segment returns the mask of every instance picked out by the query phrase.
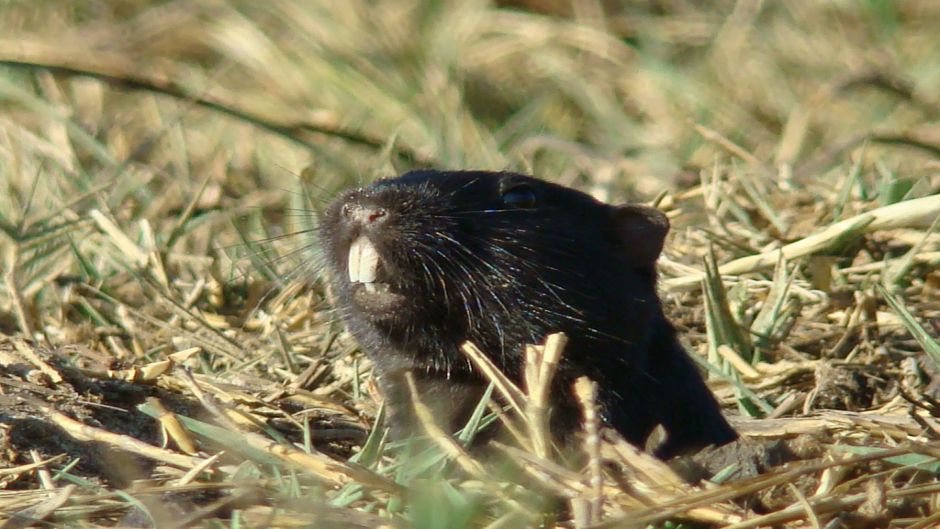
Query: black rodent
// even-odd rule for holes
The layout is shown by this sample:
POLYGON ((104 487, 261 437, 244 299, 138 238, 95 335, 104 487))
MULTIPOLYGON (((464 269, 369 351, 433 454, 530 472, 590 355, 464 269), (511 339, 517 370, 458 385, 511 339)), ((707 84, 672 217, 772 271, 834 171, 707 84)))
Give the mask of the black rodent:
POLYGON ((570 390, 574 379, 585 374, 598 383, 602 417, 629 441, 641 447, 658 423, 668 435, 655 454, 664 458, 737 438, 663 313, 657 293, 655 265, 669 227, 666 217, 655 209, 635 205, 615 206, 604 204, 583 193, 531 177, 512 173, 415 171, 343 193, 322 213, 320 234, 338 307, 348 328, 375 365, 393 424, 406 430, 414 426, 410 403, 402 386, 402 372, 412 370, 423 401, 435 405, 452 431, 463 425, 486 386, 458 348, 468 339, 481 348, 502 371, 518 382, 524 362, 524 344, 541 343, 549 333, 564 331, 569 339, 552 388, 552 431, 565 438, 579 426, 581 413, 570 390))

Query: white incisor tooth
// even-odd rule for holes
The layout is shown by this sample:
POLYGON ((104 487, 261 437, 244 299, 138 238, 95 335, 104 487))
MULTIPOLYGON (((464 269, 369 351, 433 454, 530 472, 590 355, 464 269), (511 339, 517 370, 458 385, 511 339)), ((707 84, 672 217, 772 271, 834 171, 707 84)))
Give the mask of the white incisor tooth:
POLYGON ((379 256, 373 244, 364 236, 359 236, 350 246, 348 258, 348 269, 349 279, 351 283, 361 282, 364 283, 373 283, 376 278, 376 274, 379 260, 379 256))

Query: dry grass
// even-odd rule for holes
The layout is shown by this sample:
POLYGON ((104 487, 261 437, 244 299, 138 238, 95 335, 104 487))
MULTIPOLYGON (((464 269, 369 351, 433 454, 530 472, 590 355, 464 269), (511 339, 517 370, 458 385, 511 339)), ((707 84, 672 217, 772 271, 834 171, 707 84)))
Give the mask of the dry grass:
POLYGON ((604 2, 451 2, 331 0, 79 2, 17 1, 0 3, 0 517, 3 526, 316 527, 693 527, 930 527, 940 524, 940 325, 940 60, 940 4, 931 0, 848 2, 716 2, 707 10, 682 0, 603 10, 604 2), (367 363, 336 321, 317 276, 312 213, 342 187, 417 166, 519 170, 590 191, 606 201, 655 200, 675 225, 661 267, 666 305, 747 440, 737 453, 706 455, 719 472, 710 482, 690 486, 671 469, 618 440, 595 432, 585 444, 590 465, 575 469, 543 442, 539 393, 513 392, 519 412, 504 417, 519 433, 518 446, 505 446, 509 467, 475 459, 438 432, 431 446, 387 443, 367 363))

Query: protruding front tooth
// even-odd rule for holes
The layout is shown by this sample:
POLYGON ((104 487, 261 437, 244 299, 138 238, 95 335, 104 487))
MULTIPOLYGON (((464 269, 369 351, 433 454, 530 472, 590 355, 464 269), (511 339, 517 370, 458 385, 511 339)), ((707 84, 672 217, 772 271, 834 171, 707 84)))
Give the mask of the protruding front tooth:
POLYGON ((374 283, 376 275, 379 260, 379 256, 373 244, 364 236, 361 236, 350 244, 348 259, 348 273, 350 282, 374 283))

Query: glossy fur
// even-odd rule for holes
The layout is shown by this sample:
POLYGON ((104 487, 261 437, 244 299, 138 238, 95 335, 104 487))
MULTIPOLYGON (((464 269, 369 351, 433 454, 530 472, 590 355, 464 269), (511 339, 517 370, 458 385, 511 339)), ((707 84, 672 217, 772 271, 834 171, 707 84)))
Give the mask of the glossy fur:
POLYGON ((367 355, 374 361, 395 424, 405 430, 413 427, 408 400, 400 384, 403 370, 414 371, 424 401, 433 404, 452 430, 461 427, 486 386, 458 348, 467 339, 475 343, 511 378, 521 379, 524 344, 541 343, 547 334, 563 330, 570 339, 552 391, 552 429, 562 439, 579 427, 581 413, 569 388, 576 377, 586 374, 600 384, 599 400, 605 420, 631 442, 642 446, 655 426, 662 423, 669 437, 656 453, 665 458, 712 444, 725 444, 736 437, 663 314, 656 290, 655 263, 669 225, 662 214, 646 207, 606 205, 583 193, 533 178, 510 173, 418 171, 349 191, 336 199, 322 215, 320 237, 327 257, 332 284, 345 322, 367 355), (393 294, 389 307, 363 306, 347 278, 347 258, 351 241, 365 234, 382 258, 377 280, 388 284, 393 294), (381 222, 369 225, 349 216, 350 207, 382 212, 381 222), (524 201, 535 198, 530 208, 524 201))

